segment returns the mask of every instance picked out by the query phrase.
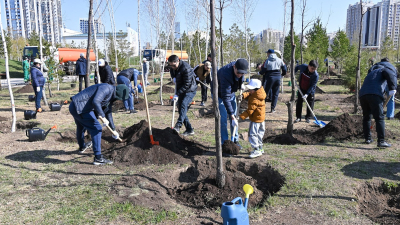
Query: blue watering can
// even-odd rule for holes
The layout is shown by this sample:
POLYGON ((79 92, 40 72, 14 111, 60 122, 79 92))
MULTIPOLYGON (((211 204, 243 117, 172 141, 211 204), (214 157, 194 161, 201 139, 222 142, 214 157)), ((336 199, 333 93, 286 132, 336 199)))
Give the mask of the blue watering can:
POLYGON ((136 87, 138 88, 138 92, 141 93, 143 92, 142 87, 140 84, 136 87))
POLYGON ((249 225, 249 218, 247 210, 248 202, 249 195, 253 193, 254 191, 253 187, 249 184, 245 184, 243 187, 244 192, 246 193, 246 197, 244 203, 244 205, 241 197, 236 198, 231 201, 223 203, 221 209, 221 215, 223 219, 223 225, 249 225))

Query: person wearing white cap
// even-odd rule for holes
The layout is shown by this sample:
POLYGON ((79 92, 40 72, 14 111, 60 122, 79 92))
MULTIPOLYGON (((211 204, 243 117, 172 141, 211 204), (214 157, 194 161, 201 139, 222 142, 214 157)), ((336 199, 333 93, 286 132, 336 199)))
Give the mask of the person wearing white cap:
POLYGON ((46 82, 46 79, 45 79, 41 70, 41 65, 42 63, 40 59, 34 59, 33 64, 33 65, 31 68, 31 74, 32 84, 36 98, 35 103, 37 113, 38 112, 43 112, 44 110, 42 109, 40 104, 43 94, 42 95, 43 88, 46 82))
POLYGON ((103 59, 99 59, 98 61, 99 69, 100 79, 102 83, 107 83, 111 85, 115 85, 115 78, 112 70, 108 63, 108 62, 103 59))
POLYGON ((76 75, 80 76, 79 77, 79 92, 82 91, 82 84, 84 80, 86 84, 87 76, 86 78, 87 68, 87 62, 86 58, 85 58, 83 53, 80 53, 80 57, 76 62, 76 75))
POLYGON ((262 140, 265 132, 265 103, 266 93, 264 89, 261 84, 261 81, 257 79, 251 79, 248 85, 245 85, 245 90, 248 90, 242 94, 239 98, 248 99, 248 106, 247 110, 240 115, 240 118, 245 120, 248 116, 250 120, 249 131, 249 141, 251 145, 253 150, 249 157, 251 158, 255 158, 260 156, 264 153, 262 140))

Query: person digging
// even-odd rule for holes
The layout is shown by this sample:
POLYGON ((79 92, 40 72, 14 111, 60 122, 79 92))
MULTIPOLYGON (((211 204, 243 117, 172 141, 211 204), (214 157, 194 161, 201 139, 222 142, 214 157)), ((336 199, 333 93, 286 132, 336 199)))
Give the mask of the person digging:
POLYGON ((397 69, 386 59, 384 59, 372 66, 369 70, 367 76, 366 76, 359 92, 359 96, 361 107, 363 111, 363 131, 366 145, 373 142, 371 135, 370 129, 371 125, 371 114, 374 118, 376 123, 377 141, 377 147, 388 147, 392 146, 385 141, 385 126, 383 109, 384 105, 384 97, 385 87, 387 86, 389 93, 389 98, 395 95, 397 88, 397 69))
POLYGON ((126 112, 130 112, 132 114, 137 112, 134 108, 134 96, 133 98, 134 91, 132 87, 132 80, 134 83, 135 88, 137 85, 137 78, 139 74, 139 71, 133 68, 129 68, 120 72, 117 77, 117 84, 122 84, 127 86, 130 91, 129 92, 129 97, 127 100, 123 101, 126 112))
POLYGON ((249 90, 240 95, 239 96, 239 102, 243 99, 248 99, 248 106, 247 110, 240 115, 241 120, 245 120, 248 116, 250 120, 249 129, 249 141, 251 145, 253 150, 249 156, 251 158, 255 158, 260 156, 264 153, 263 146, 263 138, 265 131, 265 103, 266 93, 263 88, 260 80, 256 79, 251 79, 248 85, 245 85, 245 90, 249 90))
POLYGON ((315 92, 316 86, 319 79, 319 76, 317 71, 318 65, 315 60, 311 60, 307 66, 307 64, 303 64, 295 67, 295 74, 300 69, 299 83, 299 87, 302 94, 303 92, 303 97, 298 91, 297 95, 298 97, 296 105, 296 119, 294 123, 300 122, 301 120, 303 101, 307 101, 310 106, 311 110, 307 107, 307 112, 305 118, 306 122, 310 124, 310 119, 312 116, 310 111, 314 109, 315 92))
POLYGON ((79 153, 84 153, 89 148, 93 146, 94 158, 93 164, 96 165, 112 164, 113 162, 107 159, 105 159, 101 153, 101 144, 102 128, 104 126, 110 126, 113 131, 112 137, 117 140, 119 139, 119 135, 115 130, 112 114, 112 105, 115 100, 126 100, 129 96, 129 88, 125 85, 121 85, 114 86, 104 83, 90 86, 77 94, 71 98, 71 103, 69 107, 69 110, 75 121, 77 127, 76 132, 76 136, 79 146, 79 153), (84 143, 84 132, 87 130, 91 136, 92 142, 84 143), (102 122, 102 126, 99 122, 98 119, 102 122))
POLYGON ((168 58, 168 62, 170 69, 171 67, 170 73, 176 85, 176 91, 172 101, 177 101, 177 105, 179 113, 179 116, 175 125, 173 129, 179 134, 182 124, 185 125, 186 131, 182 134, 185 136, 194 135, 194 129, 191 124, 187 115, 188 110, 191 103, 195 95, 197 90, 197 86, 194 72, 190 66, 187 62, 181 61, 177 55, 172 55, 168 58))
POLYGON ((207 61, 203 64, 201 64, 197 66, 194 70, 194 72, 196 76, 196 81, 200 83, 201 88, 201 92, 202 100, 200 106, 204 106, 204 104, 207 100, 207 87, 205 84, 205 83, 210 84, 211 82, 210 76, 211 70, 211 63, 208 61, 207 61))

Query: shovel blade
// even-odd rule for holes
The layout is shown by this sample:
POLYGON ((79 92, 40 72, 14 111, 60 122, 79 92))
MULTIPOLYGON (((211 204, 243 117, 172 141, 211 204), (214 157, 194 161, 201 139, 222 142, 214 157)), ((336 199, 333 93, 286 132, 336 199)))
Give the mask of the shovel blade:
POLYGON ((316 120, 313 122, 321 128, 325 127, 326 125, 327 124, 322 121, 316 120))

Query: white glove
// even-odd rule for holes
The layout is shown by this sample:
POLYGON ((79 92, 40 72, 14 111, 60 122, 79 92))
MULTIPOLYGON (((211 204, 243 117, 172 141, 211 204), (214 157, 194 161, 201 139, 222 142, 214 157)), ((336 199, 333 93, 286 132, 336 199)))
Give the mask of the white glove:
POLYGON ((390 90, 388 94, 390 95, 388 96, 394 96, 395 95, 397 91, 395 90, 390 90))
POLYGON ((172 80, 175 85, 176 82, 176 78, 172 78, 174 79, 172 80))
POLYGON ((36 90, 38 92, 40 92, 40 87, 37 87, 36 90))
POLYGON ((304 94, 303 97, 303 99, 307 99, 308 95, 309 94, 304 94))
POLYGON ((176 95, 174 95, 173 100, 173 101, 177 101, 179 97, 176 95))
POLYGON ((243 95, 238 94, 240 95, 237 96, 237 100, 241 102, 243 99, 243 95))
POLYGON ((196 81, 200 81, 198 76, 197 78, 196 76, 196 81))
POLYGON ((241 90, 244 91, 245 90, 245 86, 244 82, 241 86, 241 90))
POLYGON ((234 117, 236 116, 232 116, 232 125, 233 127, 238 126, 238 120, 234 117))
MULTIPOLYGON (((116 140, 118 140, 120 138, 118 133, 117 132, 115 136, 113 133, 112 138, 114 138, 116 140)), ((115 132, 115 131, 114 130, 114 132, 115 132)))
POLYGON ((99 116, 99 118, 102 123, 103 127, 105 127, 109 125, 109 122, 106 118, 99 116))

